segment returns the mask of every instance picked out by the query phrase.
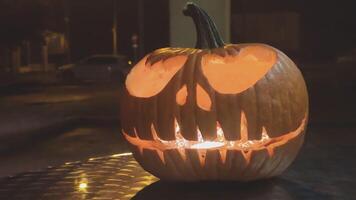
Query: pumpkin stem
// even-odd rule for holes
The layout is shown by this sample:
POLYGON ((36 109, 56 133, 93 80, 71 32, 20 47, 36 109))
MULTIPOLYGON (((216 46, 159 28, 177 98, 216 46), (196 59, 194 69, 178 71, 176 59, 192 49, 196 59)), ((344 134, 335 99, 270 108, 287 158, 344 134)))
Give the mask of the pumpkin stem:
POLYGON ((215 24, 212 20, 210 16, 201 8, 199 6, 192 2, 188 2, 185 7, 183 11, 184 16, 189 16, 193 19, 197 32, 197 37, 196 48, 202 49, 206 48, 210 48, 209 49, 222 47, 225 45, 219 33, 215 24))

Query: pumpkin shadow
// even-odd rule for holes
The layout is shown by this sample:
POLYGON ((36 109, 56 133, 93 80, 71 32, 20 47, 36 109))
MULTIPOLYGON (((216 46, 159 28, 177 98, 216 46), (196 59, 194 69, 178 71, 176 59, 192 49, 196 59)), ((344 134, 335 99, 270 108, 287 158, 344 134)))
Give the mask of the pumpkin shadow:
POLYGON ((227 200, 233 199, 246 200, 276 200, 280 199, 285 200, 310 199, 316 200, 321 199, 328 199, 328 197, 296 183, 283 179, 274 178, 276 179, 271 179, 245 183, 233 182, 196 182, 192 183, 188 182, 181 183, 158 181, 146 187, 137 193, 132 199, 137 200, 150 200, 157 199, 182 200, 180 199, 189 200, 195 200, 199 199, 212 200, 222 199, 227 200))

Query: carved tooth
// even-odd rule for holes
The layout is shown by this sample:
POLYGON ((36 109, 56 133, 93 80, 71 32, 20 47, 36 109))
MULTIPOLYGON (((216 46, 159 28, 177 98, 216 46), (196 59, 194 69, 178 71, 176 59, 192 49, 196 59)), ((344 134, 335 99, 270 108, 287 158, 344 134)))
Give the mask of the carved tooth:
POLYGON ((226 141, 225 139, 223 130, 220 125, 219 122, 217 122, 216 127, 217 131, 216 129, 217 136, 217 140, 220 142, 224 142, 226 141))
POLYGON ((241 111, 241 117, 240 130, 241 142, 246 142, 248 139, 248 125, 245 115, 244 111, 241 111))
MULTIPOLYGON (((217 135, 217 140, 220 142, 224 142, 225 145, 226 143, 226 141, 223 130, 221 127, 219 122, 217 120, 216 128, 217 126, 217 131, 216 129, 217 135)), ((222 163, 225 164, 226 160, 226 158, 227 150, 225 149, 221 149, 219 150, 220 158, 222 163)))
POLYGON ((175 133, 180 133, 180 127, 175 117, 174 121, 175 127, 175 133))
POLYGON ((206 154, 207 150, 201 149, 199 149, 197 150, 200 163, 203 168, 205 165, 206 158, 206 154))
POLYGON ((220 151, 219 149, 220 158, 223 164, 225 164, 226 160, 227 150, 225 149, 221 149, 220 151))
POLYGON ((252 151, 250 150, 246 151, 242 150, 241 152, 243 156, 245 159, 247 166, 249 164, 251 159, 251 155, 252 151))
MULTIPOLYGON (((143 156, 143 147, 139 145, 137 147, 141 156, 143 156)), ((134 133, 136 138, 139 139, 139 137, 136 129, 134 126, 134 133)))
POLYGON ((137 139, 138 137, 139 139, 138 134, 136 128, 134 126, 134 133, 137 139))
POLYGON ((175 120, 175 141, 177 142, 175 142, 177 146, 177 148, 181 148, 185 147, 187 142, 183 136, 182 136, 180 132, 180 128, 178 123, 176 119, 175 120))
POLYGON ((151 132, 152 136, 155 141, 160 141, 161 140, 157 134, 157 133, 154 127, 153 122, 151 125, 151 132))
POLYGON ((160 159, 163 163, 164 164, 165 164, 165 160, 163 151, 157 149, 156 152, 160 159))
POLYGON ((261 141, 269 140, 270 139, 269 135, 268 135, 266 130, 264 126, 262 128, 262 134, 261 141))
POLYGON ((204 142, 204 140, 200 130, 199 129, 198 127, 197 130, 197 139, 198 143, 200 143, 204 142))

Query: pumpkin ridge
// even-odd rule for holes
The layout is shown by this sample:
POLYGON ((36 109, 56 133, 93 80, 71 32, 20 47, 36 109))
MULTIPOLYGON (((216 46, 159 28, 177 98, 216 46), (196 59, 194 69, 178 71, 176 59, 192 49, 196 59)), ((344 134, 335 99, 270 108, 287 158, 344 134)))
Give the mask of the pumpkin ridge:
POLYGON ((200 65, 202 56, 212 51, 210 49, 206 49, 198 54, 195 64, 195 84, 194 89, 196 93, 196 97, 195 100, 196 104, 195 108, 195 112, 197 120, 197 124, 200 131, 205 133, 201 136, 205 139, 215 139, 216 137, 215 131, 216 127, 216 105, 214 101, 213 102, 214 92, 203 75, 202 77, 201 69, 200 65))
POLYGON ((197 127, 195 111, 193 111, 193 110, 195 106, 195 96, 194 85, 195 81, 194 77, 195 67, 196 61, 198 54, 190 54, 184 66, 182 73, 182 77, 181 84, 186 84, 188 93, 187 99, 185 104, 179 108, 179 115, 182 116, 189 116, 189 118, 180 117, 180 123, 183 124, 182 129, 182 135, 186 138, 193 140, 196 140, 196 127, 197 127))
MULTIPOLYGON (((265 169, 267 164, 268 164, 268 158, 266 157, 261 158, 263 159, 263 160, 257 170, 258 171, 261 173, 262 173, 261 176, 261 178, 265 178, 266 177, 266 173, 263 174, 262 171, 263 173, 263 169, 265 169)), ((258 154, 256 153, 258 152, 254 152, 253 153, 254 154, 258 154)), ((257 155, 253 155, 255 159, 256 156, 257 155)), ((266 152, 259 152, 258 153, 264 153, 266 152)))
MULTIPOLYGON (((286 116, 285 120, 288 127, 293 127, 293 122, 292 118, 293 110, 292 111, 293 105, 291 103, 291 98, 289 92, 291 91, 287 90, 290 88, 286 88, 286 91, 283 91, 287 94, 284 94, 284 98, 286 99, 285 105, 288 105, 283 107, 287 107, 292 109, 288 112, 287 118, 286 116)), ((288 58, 282 54, 281 55, 278 51, 279 60, 281 61, 281 69, 283 74, 284 72, 284 76, 285 76, 289 79, 291 78, 289 74, 287 71, 286 67, 282 67, 287 65, 288 58)))
POLYGON ((248 132, 253 134, 249 134, 249 139, 258 139, 262 138, 262 129, 263 125, 260 122, 258 117, 256 116, 259 116, 259 107, 257 106, 258 102, 257 103, 258 97, 257 98, 258 94, 256 91, 256 87, 251 87, 250 89, 252 90, 254 102, 252 106, 254 108, 254 112, 252 117, 249 119, 254 118, 255 120, 255 124, 253 128, 250 127, 250 132, 248 132))
MULTIPOLYGON (((187 84, 183 82, 183 80, 184 70, 185 70, 188 63, 191 58, 192 55, 195 55, 193 54, 188 54, 188 57, 186 61, 183 66, 175 76, 174 79, 175 80, 174 97, 176 98, 177 93, 180 91, 181 87, 185 87, 185 89, 187 93, 185 99, 185 101, 183 105, 187 103, 188 95, 188 93, 187 84)), ((180 121, 181 115, 180 116, 181 111, 181 107, 178 103, 178 105, 174 106, 174 112, 175 120, 180 121)))

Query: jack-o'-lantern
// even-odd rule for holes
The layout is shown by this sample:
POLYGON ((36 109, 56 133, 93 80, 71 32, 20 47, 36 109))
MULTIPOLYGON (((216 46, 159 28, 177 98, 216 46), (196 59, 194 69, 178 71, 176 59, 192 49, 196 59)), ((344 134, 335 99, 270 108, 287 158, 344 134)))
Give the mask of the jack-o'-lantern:
POLYGON ((304 79, 295 64, 283 52, 264 44, 224 44, 213 22, 206 12, 193 3, 188 3, 183 13, 193 18, 197 31, 197 43, 195 48, 167 48, 159 49, 147 55, 132 68, 125 81, 125 90, 121 108, 122 133, 132 148, 135 157, 142 167, 157 177, 167 180, 233 180, 246 181, 270 177, 280 174, 291 164, 303 143, 308 114, 308 97, 304 79))

